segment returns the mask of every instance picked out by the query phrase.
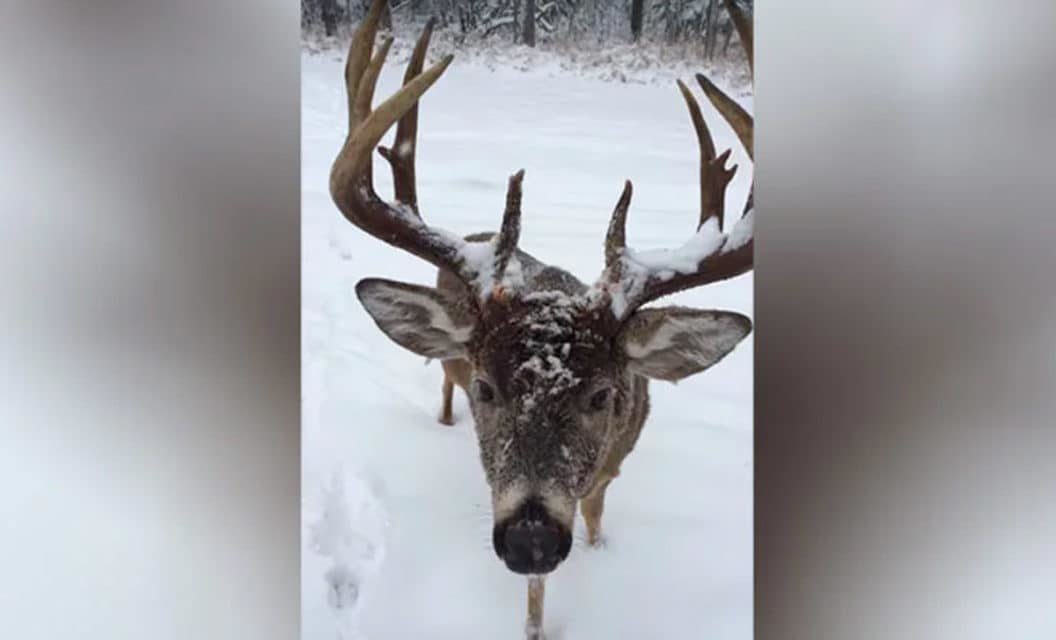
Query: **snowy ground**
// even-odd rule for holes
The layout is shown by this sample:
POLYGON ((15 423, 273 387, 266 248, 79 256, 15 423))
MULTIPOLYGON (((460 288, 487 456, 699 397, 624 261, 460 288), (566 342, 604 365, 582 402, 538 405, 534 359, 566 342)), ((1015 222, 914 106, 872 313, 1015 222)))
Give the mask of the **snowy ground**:
MULTIPOLYGON (((302 56, 303 442, 303 638, 311 640, 520 638, 526 604, 525 580, 507 571, 491 550, 489 501, 465 398, 457 395, 455 428, 437 424, 442 370, 390 342, 373 324, 354 297, 353 286, 361 277, 378 276, 431 284, 436 274, 428 265, 365 235, 343 220, 326 190, 329 166, 343 139, 346 113, 338 54, 302 56)), ((508 174, 525 167, 523 248, 543 260, 558 263, 589 283, 600 272, 604 230, 625 178, 636 183, 627 234, 632 245, 644 249, 681 244, 696 227, 698 153, 687 113, 674 83, 616 84, 553 71, 526 72, 456 62, 423 101, 418 163, 420 202, 427 221, 462 234, 497 227, 508 174)), ((752 632, 752 338, 719 365, 678 385, 652 384, 653 411, 637 447, 609 491, 604 523, 609 546, 600 550, 585 549, 578 516, 574 551, 548 582, 545 628, 551 640, 682 639, 748 639, 752 632)), ((752 275, 671 297, 670 302, 752 313, 752 275)), ((377 95, 388 95, 399 83, 404 55, 383 74, 377 95)), ((743 202, 749 178, 743 171, 734 184, 732 201, 743 202)), ((735 144, 731 130, 713 125, 720 148, 735 144)), ((383 162, 377 162, 377 184, 385 193, 391 186, 383 162)), ((705 104, 705 118, 716 124, 719 117, 705 104)), ((747 167, 747 158, 735 151, 734 161, 747 167)))
MULTIPOLYGON (((705 72, 714 81, 733 90, 737 96, 750 92, 748 66, 742 50, 735 43, 726 53, 706 62, 700 44, 673 45, 645 40, 636 44, 616 42, 597 43, 590 38, 578 41, 573 45, 541 41, 537 47, 515 46, 497 38, 474 40, 460 44, 453 39, 453 30, 438 29, 432 36, 429 52, 438 58, 445 54, 453 54, 462 62, 494 70, 498 69, 528 71, 535 73, 573 74, 592 79, 634 83, 667 84, 679 77, 688 79, 698 72, 705 72)), ((352 35, 350 30, 333 37, 302 33, 302 52, 306 55, 334 56, 344 54, 352 35)), ((407 57, 423 25, 397 24, 396 41, 393 45, 393 55, 407 57)))

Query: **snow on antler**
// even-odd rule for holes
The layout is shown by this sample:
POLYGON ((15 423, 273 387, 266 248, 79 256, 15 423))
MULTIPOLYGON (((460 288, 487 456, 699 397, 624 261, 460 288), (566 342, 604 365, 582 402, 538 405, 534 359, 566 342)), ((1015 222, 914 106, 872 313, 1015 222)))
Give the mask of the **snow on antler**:
POLYGON ((622 249, 616 269, 620 274, 618 280, 607 280, 604 276, 595 286, 599 294, 606 294, 612 314, 619 318, 625 317, 631 306, 636 306, 635 301, 645 295, 651 285, 670 281, 678 276, 699 277, 702 265, 743 249, 753 238, 753 211, 750 210, 734 227, 729 233, 720 232, 716 218, 709 219, 681 247, 637 251, 629 246, 622 249))

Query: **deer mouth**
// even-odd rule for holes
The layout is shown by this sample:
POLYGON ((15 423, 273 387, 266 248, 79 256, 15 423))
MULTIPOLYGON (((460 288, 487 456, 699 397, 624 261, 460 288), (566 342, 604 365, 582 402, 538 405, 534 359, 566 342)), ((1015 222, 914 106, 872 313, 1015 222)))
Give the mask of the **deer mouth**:
POLYGON ((568 556, 572 543, 571 531, 547 512, 540 499, 533 498, 526 501, 508 518, 496 524, 493 530, 493 545, 496 553, 511 571, 520 574, 543 575, 551 572, 568 556))

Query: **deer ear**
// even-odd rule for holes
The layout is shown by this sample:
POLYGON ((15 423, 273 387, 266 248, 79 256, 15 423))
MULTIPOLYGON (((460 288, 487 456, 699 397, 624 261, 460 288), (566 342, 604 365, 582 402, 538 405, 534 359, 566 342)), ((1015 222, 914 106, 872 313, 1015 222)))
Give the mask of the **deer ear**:
POLYGON ((368 278, 358 282, 355 289, 358 298, 377 325, 388 337, 401 346, 415 353, 429 358, 446 359, 462 357, 466 355, 466 347, 476 323, 464 314, 459 314, 453 303, 434 288, 380 279, 368 278))
POLYGON ((629 367, 632 372, 651 378, 674 382, 704 370, 721 360, 752 330, 751 320, 740 313, 673 307, 640 309, 627 322, 622 330, 618 340, 630 362, 629 367))

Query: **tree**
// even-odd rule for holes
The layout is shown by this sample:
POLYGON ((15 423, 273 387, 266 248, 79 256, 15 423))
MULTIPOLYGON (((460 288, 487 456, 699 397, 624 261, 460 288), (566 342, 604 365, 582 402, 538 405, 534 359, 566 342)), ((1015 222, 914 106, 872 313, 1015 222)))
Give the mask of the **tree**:
POLYGON ((523 43, 531 47, 535 47, 535 30, 536 4, 535 0, 525 0, 524 4, 525 8, 525 15, 523 25, 523 30, 522 39, 523 43))
MULTIPOLYGON (((726 58, 731 50, 730 41, 740 39, 726 9, 727 3, 734 2, 751 15, 753 0, 386 0, 381 19, 382 29, 395 28, 398 38, 416 32, 430 16, 438 19, 436 30, 449 38, 456 47, 472 47, 488 41, 504 45, 521 43, 534 47, 558 46, 564 50, 628 43, 676 46, 681 54, 702 55, 707 60, 726 58)), ((301 0, 301 28, 306 36, 319 36, 325 33, 331 39, 362 20, 372 0, 301 0)))
POLYGON ((519 40, 520 35, 523 27, 522 12, 522 0, 514 0, 513 7, 513 42, 516 44, 519 40))
POLYGON ((381 15, 380 22, 381 29, 392 31, 392 25, 391 2, 387 0, 384 4, 381 15))
POLYGON ((644 0, 632 0, 630 21, 632 34, 632 40, 636 43, 640 40, 642 28, 644 9, 644 0))
POLYGON ((704 39, 705 57, 709 60, 713 59, 714 46, 715 42, 715 31, 718 25, 718 16, 719 12, 716 0, 712 0, 708 4, 704 19, 704 39))
POLYGON ((324 25, 325 33, 328 37, 334 36, 336 32, 337 10, 336 0, 322 0, 321 7, 321 18, 324 25))

